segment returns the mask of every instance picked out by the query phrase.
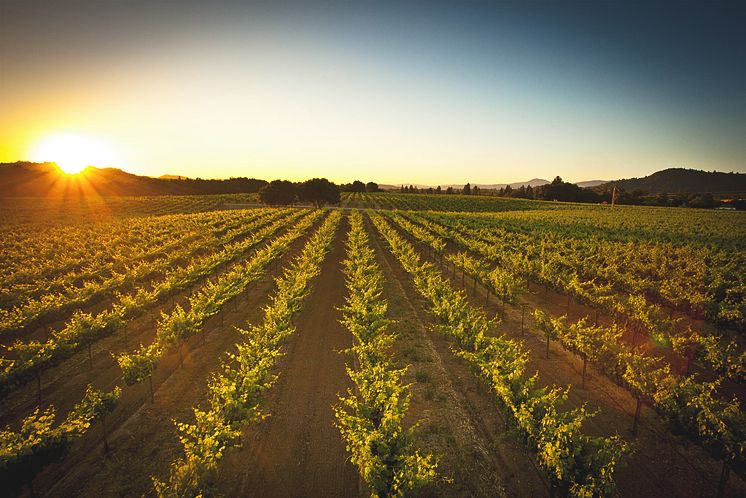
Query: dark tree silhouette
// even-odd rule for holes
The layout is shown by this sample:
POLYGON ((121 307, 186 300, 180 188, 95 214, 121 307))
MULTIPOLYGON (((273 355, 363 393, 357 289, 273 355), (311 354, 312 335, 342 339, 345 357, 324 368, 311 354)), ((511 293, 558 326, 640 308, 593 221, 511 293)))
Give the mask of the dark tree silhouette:
POLYGON ((259 190, 259 197, 260 201, 268 205, 285 205, 294 203, 298 198, 298 187, 292 182, 284 180, 275 180, 270 183, 259 190))
POLYGON ((471 188, 470 183, 467 183, 463 188, 462 193, 465 195, 470 195, 471 193, 471 188))
POLYGON ((312 203, 317 207, 321 207, 326 204, 339 204, 340 200, 340 188, 335 184, 324 178, 315 178, 302 183, 300 190, 300 196, 301 200, 312 203))
POLYGON ((353 181, 350 187, 350 192, 365 192, 365 184, 358 180, 354 180, 356 181, 353 181))
POLYGON ((365 191, 368 192, 379 192, 380 190, 378 184, 374 182, 368 182, 365 186, 365 191))

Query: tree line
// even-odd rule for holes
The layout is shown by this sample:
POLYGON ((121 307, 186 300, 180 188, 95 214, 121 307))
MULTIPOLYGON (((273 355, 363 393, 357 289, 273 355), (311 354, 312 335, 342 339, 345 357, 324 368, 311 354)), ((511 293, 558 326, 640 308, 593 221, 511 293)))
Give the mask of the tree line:
POLYGON ((572 183, 563 181, 558 175, 551 183, 535 187, 530 185, 513 188, 509 185, 499 189, 481 189, 477 186, 471 186, 468 182, 462 189, 450 187, 443 189, 439 186, 435 187, 421 188, 411 185, 402 185, 398 192, 403 193, 440 194, 481 195, 555 201, 589 203, 611 203, 613 197, 616 204, 708 208, 713 208, 721 206, 731 206, 737 209, 746 209, 746 202, 738 200, 722 202, 709 193, 680 193, 671 194, 662 192, 652 195, 641 189, 635 189, 630 191, 620 188, 613 192, 614 184, 606 184, 591 188, 584 188, 572 183))

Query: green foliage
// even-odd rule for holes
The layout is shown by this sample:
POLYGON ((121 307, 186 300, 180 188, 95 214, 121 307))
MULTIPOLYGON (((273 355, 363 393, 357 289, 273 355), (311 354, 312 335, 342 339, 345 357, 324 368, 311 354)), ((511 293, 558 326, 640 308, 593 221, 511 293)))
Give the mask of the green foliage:
POLYGON ((127 385, 133 385, 141 382, 151 376, 157 365, 157 360, 162 354, 157 343, 146 346, 140 345, 139 349, 132 353, 123 353, 115 357, 119 367, 122 371, 122 380, 127 385))
MULTIPOLYGON (((219 373, 212 376, 209 382, 209 406, 208 410, 194 409, 195 423, 176 423, 184 455, 172 463, 168 481, 153 478, 155 494, 166 497, 193 497, 213 494, 218 464, 227 449, 235 443, 243 426, 256 422, 263 417, 258 408, 262 393, 271 386, 276 377, 271 371, 281 353, 282 340, 294 331, 290 319, 299 309, 308 292, 311 281, 319 274, 321 265, 332 241, 341 217, 339 211, 333 211, 311 237, 285 274, 276 281, 277 289, 265 311, 264 321, 245 330, 241 330, 244 341, 236 346, 236 352, 229 354, 219 373)), ((255 254, 252 264, 241 274, 252 276, 322 215, 319 211, 292 230, 255 254)))
MULTIPOLYGON (((497 402, 505 411, 530 449, 536 453, 539 464, 545 470, 556 487, 574 496, 611 496, 616 492, 612 474, 628 446, 618 437, 591 437, 581 433, 581 426, 589 415, 584 408, 563 411, 560 406, 567 396, 567 391, 536 389, 537 376, 526 376, 527 355, 520 342, 503 336, 488 335, 489 322, 481 311, 468 305, 461 292, 454 290, 431 264, 421 262, 411 245, 402 239, 380 215, 372 214, 373 221, 406 271, 412 275, 415 287, 431 304, 431 310, 443 323, 443 329, 458 341, 457 353, 468 361, 495 393, 497 402)), ((549 335, 554 331, 554 323, 545 315, 540 312, 534 316, 549 335)))
POLYGON ((121 394, 121 390, 117 388, 110 394, 93 389, 89 384, 83 399, 58 426, 54 426, 55 410, 52 405, 40 413, 38 408, 23 420, 18 431, 13 431, 9 426, 0 431, 0 487, 4 490, 10 492, 19 490, 25 483, 29 483, 38 472, 48 465, 60 459, 66 454, 73 439, 81 436, 87 431, 93 421, 105 415, 113 410, 121 394))
POLYGON ((348 366, 347 372, 354 385, 334 408, 338 426, 347 445, 351 458, 374 497, 410 496, 418 488, 436 479, 437 461, 430 455, 422 456, 414 446, 413 428, 403 429, 402 424, 409 405, 408 387, 401 382, 406 369, 394 369, 387 352, 394 338, 387 330, 392 321, 386 317, 387 303, 382 297, 383 277, 367 238, 360 213, 354 211, 350 217, 351 228, 347 242, 347 259, 343 262, 348 294, 341 321, 355 337, 355 344, 350 350, 357 358, 359 366, 355 371, 348 366))

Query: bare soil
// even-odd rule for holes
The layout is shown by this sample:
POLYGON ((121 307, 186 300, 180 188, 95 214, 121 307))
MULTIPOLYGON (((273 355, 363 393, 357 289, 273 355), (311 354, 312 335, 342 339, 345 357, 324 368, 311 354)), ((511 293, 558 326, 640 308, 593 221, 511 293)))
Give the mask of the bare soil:
MULTIPOLYGON (((177 352, 172 352, 161 360, 153 376, 154 403, 150 403, 148 382, 125 388, 115 411, 107 417, 109 454, 104 454, 102 426, 95 427, 74 444, 72 450, 61 463, 49 466, 34 479, 35 494, 50 496, 140 496, 153 490, 150 476, 167 477, 170 464, 181 452, 172 420, 193 421, 192 408, 206 399, 209 374, 218 368, 223 353, 231 350, 241 336, 236 329, 260 318, 277 275, 283 267, 302 247, 307 239, 305 235, 295 241, 286 255, 268 268, 262 280, 253 283, 206 324, 204 345, 201 337, 192 337, 181 350, 185 363, 181 369, 177 352)), ((83 381, 91 382, 96 388, 110 390, 118 383, 121 372, 106 348, 120 348, 124 337, 114 336, 98 343, 92 371, 88 366, 87 358, 80 358, 74 366, 68 365, 66 372, 56 376, 52 384, 46 386, 45 393, 63 414, 82 397, 83 381)), ((143 316, 142 330, 129 332, 128 341, 130 348, 135 341, 149 342, 154 336, 153 321, 143 316)))
POLYGON ((248 427, 242 436, 243 446, 228 453, 221 464, 220 491, 226 496, 246 496, 258 493, 265 497, 349 497, 359 495, 358 472, 349 461, 340 432, 336 427, 332 407, 351 384, 345 372, 345 355, 339 353, 352 345, 351 336, 339 322, 346 292, 341 263, 345 255, 344 240, 348 222, 344 219, 313 288, 294 322, 297 329, 287 342, 285 355, 278 365, 279 378, 262 406, 270 416, 257 425, 248 427))
MULTIPOLYGON (((345 255, 344 239, 349 224, 344 219, 311 292, 294 321, 296 327, 277 366, 278 379, 261 406, 271 416, 242 432, 243 446, 229 450, 220 465, 219 492, 226 496, 306 496, 343 497, 367 495, 336 426, 332 407, 351 385, 344 366, 352 358, 339 353, 353 342, 349 333, 339 322, 346 292, 341 263, 345 255)), ((436 330, 437 323, 407 275, 370 222, 366 221, 371 241, 385 276, 384 292, 397 336, 392 353, 400 365, 409 367, 404 381, 411 384, 411 405, 405 422, 414 429, 417 448, 438 457, 440 480, 422 491, 421 496, 533 497, 549 495, 546 478, 500 413, 493 395, 453 351, 454 341, 436 330)), ((193 338, 183 347, 184 365, 181 369, 175 351, 165 357, 154 374, 155 403, 149 401, 148 382, 125 389, 119 405, 107 419, 109 452, 104 454, 101 424, 78 441, 63 461, 48 467, 34 480, 34 493, 46 496, 139 496, 152 493, 151 476, 167 478, 170 464, 182 453, 172 420, 193 421, 192 409, 206 399, 208 376, 220 366, 220 359, 241 337, 234 327, 258 321, 283 264, 299 252, 308 237, 300 237, 278 264, 208 323, 205 345, 200 337, 193 338)), ((529 371, 538 371, 542 385, 572 386, 567 408, 585 404, 599 413, 585 425, 586 432, 596 435, 619 434, 634 446, 615 476, 620 496, 659 498, 663 496, 701 497, 715 495, 721 465, 688 439, 672 434, 653 410, 645 406, 637 437, 630 432, 635 406, 633 396, 588 365, 585 388, 581 388, 582 361, 552 341, 547 359, 545 338, 528 316, 535 307, 557 316, 566 312, 566 297, 534 286, 520 295, 521 306, 503 306, 467 276, 442 268, 455 286, 464 288, 472 304, 503 320, 495 332, 522 339, 531 357, 529 371)), ((130 325, 126 343, 122 335, 105 338, 92 347, 92 370, 85 350, 45 373, 43 388, 44 405, 53 401, 63 415, 81 398, 86 384, 109 390, 118 384, 120 372, 110 354, 153 340, 153 321, 148 314, 130 325)), ((36 405, 34 382, 1 400, 0 424, 18 421, 36 405)), ((725 496, 746 496, 746 483, 732 472, 725 496)), ((570 303, 570 320, 589 314, 590 310, 570 303)), ((157 309, 169 310, 173 305, 168 302, 157 309)), ((174 299, 184 303, 186 291, 174 299)))
POLYGON ((394 328, 398 336, 395 346, 395 353, 402 365, 410 365, 406 380, 412 384, 412 398, 408 417, 410 424, 418 423, 415 433, 418 445, 423 452, 435 454, 439 462, 439 473, 443 478, 433 486, 423 491, 422 496, 548 496, 548 485, 527 453, 505 427, 504 419, 495 406, 490 393, 470 371, 467 365, 450 351, 451 341, 434 330, 434 324, 426 303, 412 286, 411 281, 375 228, 369 225, 369 234, 386 279, 384 291, 389 301, 389 314, 398 321, 394 328))
MULTIPOLYGON (((522 304, 504 306, 492 296, 488 299, 486 289, 479 284, 475 286, 472 278, 452 266, 433 257, 416 245, 421 255, 440 267, 455 287, 463 289, 473 305, 484 309, 489 315, 500 318, 501 323, 495 333, 503 333, 522 340, 530 355, 529 372, 538 371, 541 386, 571 386, 567 407, 578 407, 584 404, 596 415, 586 423, 585 430, 590 435, 619 435, 632 445, 632 453, 625 456, 614 477, 621 496, 650 497, 670 496, 691 497, 712 496, 716 494, 722 466, 697 445, 684 436, 673 434, 658 415, 649 407, 643 406, 637 436, 631 433, 637 400, 627 390, 617 385, 591 365, 587 365, 585 389, 582 388, 582 360, 551 340, 547 359, 545 334, 537 329, 529 313, 538 308, 554 316, 565 314, 573 321, 588 316, 591 320, 595 318, 593 310, 572 301, 568 310, 566 296, 536 285, 522 291, 517 302, 522 304)), ((746 496, 746 482, 731 472, 725 496, 746 496)), ((609 318, 601 316, 599 321, 604 322, 609 318)), ((638 344, 643 340, 643 336, 637 336, 638 344)))

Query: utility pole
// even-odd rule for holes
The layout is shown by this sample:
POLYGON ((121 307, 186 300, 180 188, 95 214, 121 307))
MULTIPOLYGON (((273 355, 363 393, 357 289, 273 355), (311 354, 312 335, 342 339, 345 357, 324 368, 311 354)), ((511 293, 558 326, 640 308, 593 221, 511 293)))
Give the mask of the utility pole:
POLYGON ((613 187, 612 198, 612 203, 611 208, 613 209, 615 204, 616 190, 616 186, 613 187))

